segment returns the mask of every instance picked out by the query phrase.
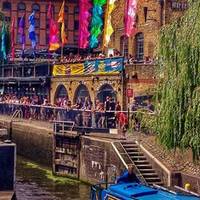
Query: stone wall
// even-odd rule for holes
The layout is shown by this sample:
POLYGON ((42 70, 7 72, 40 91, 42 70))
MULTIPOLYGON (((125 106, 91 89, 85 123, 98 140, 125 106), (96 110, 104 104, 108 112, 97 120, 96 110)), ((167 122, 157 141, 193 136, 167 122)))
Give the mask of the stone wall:
POLYGON ((112 147, 111 142, 108 140, 104 140, 95 138, 87 137, 82 137, 81 140, 81 145, 80 166, 80 179, 86 181, 86 182, 95 183, 103 181, 107 180, 106 179, 106 173, 108 172, 109 176, 108 178, 108 182, 113 182, 116 176, 119 176, 121 173, 125 168, 125 167, 117 155, 112 147))
MULTIPOLYGON (((50 129, 44 128, 39 126, 35 126, 31 124, 25 123, 14 122, 12 128, 12 136, 13 140, 17 145, 17 153, 30 159, 43 164, 50 166, 52 166, 52 138, 52 133, 50 129)), ((9 126, 9 122, 0 120, 0 126, 9 130, 10 124, 9 126)))

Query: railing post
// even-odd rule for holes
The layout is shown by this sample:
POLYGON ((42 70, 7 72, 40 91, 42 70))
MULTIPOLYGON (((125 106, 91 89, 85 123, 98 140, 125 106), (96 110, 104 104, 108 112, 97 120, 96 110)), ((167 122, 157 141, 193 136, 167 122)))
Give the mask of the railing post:
POLYGON ((10 121, 9 130, 9 140, 12 141, 12 120, 10 121))

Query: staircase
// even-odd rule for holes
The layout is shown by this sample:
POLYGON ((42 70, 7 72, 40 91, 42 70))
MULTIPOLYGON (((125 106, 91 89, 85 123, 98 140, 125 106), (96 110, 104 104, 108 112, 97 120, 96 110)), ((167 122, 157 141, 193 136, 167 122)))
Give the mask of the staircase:
POLYGON ((158 185, 162 186, 163 184, 161 180, 156 172, 152 167, 152 166, 143 153, 140 148, 135 142, 123 141, 122 140, 121 145, 122 145, 124 149, 127 153, 132 161, 135 165, 135 166, 138 170, 140 172, 140 176, 142 176, 145 180, 148 185, 158 185))

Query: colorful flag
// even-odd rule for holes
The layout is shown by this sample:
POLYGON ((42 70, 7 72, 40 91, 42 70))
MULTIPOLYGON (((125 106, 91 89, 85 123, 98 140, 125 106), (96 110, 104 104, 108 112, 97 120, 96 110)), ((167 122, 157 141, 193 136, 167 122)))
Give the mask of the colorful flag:
POLYGON ((112 26, 111 19, 112 13, 115 7, 115 1, 117 0, 108 0, 107 5, 105 17, 104 28, 103 46, 106 47, 108 47, 109 41, 110 43, 110 38, 113 32, 114 31, 112 26))
POLYGON ((90 31, 91 36, 90 39, 90 48, 94 48, 98 47, 99 41, 98 39, 100 34, 102 33, 103 19, 102 20, 103 9, 102 7, 106 4, 106 0, 93 0, 92 16, 91 21, 90 28, 91 26, 90 31))
POLYGON ((59 12, 59 13, 58 23, 61 23, 61 39, 62 45, 66 44, 67 42, 65 30, 65 24, 64 15, 65 1, 63 1, 61 8, 59 12))
POLYGON ((32 48, 35 49, 36 45, 36 40, 35 25, 35 13, 33 10, 33 12, 29 17, 29 25, 30 23, 29 30, 29 39, 30 39, 32 44, 32 48))
POLYGON ((129 37, 135 32, 136 28, 135 29, 136 21, 136 16, 137 4, 137 0, 127 0, 127 2, 125 14, 125 34, 128 38, 129 37))
POLYGON ((58 35, 59 31, 58 29, 58 25, 53 18, 52 11, 52 6, 50 2, 48 10, 48 15, 47 13, 49 20, 49 24, 50 28, 49 33, 49 51, 54 51, 58 49, 60 47, 58 35))
POLYGON ((22 43, 22 49, 24 52, 25 46, 25 30, 24 32, 25 27, 25 23, 24 14, 20 19, 19 23, 19 27, 18 31, 20 35, 20 39, 19 37, 20 41, 21 45, 22 43))
POLYGON ((6 27, 5 22, 3 22, 1 34, 1 51, 3 55, 3 59, 6 60, 7 59, 6 48, 6 27))
POLYGON ((13 18, 12 21, 11 28, 10 33, 11 31, 11 55, 13 61, 15 57, 15 48, 14 44, 15 38, 15 18, 13 18))
POLYGON ((80 0, 79 7, 80 8, 79 15, 79 48, 83 48, 84 49, 88 47, 89 41, 90 32, 88 31, 89 25, 90 10, 91 6, 90 0, 80 0))

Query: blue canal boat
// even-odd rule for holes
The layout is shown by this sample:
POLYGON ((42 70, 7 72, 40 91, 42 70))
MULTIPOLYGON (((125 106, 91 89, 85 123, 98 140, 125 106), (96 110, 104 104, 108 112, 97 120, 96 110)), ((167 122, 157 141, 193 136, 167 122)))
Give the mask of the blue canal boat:
POLYGON ((152 187, 148 186, 138 183, 134 182, 130 183, 124 183, 112 184, 106 189, 104 189, 99 185, 92 186, 91 191, 91 200, 200 200, 200 196, 184 193, 171 191, 162 187, 155 187, 157 186, 152 187))

